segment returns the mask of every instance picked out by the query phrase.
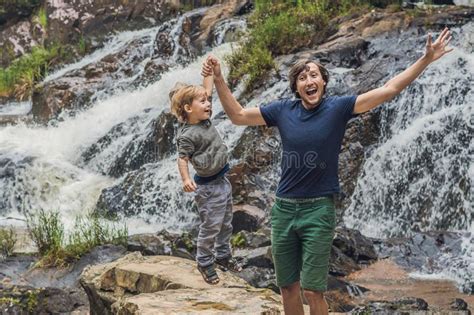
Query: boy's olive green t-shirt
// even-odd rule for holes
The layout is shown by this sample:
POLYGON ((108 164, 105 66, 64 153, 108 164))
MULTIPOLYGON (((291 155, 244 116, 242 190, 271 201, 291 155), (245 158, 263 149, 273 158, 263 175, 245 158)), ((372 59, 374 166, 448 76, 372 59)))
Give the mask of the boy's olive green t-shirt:
POLYGON ((197 124, 184 124, 179 128, 177 140, 179 158, 188 157, 198 176, 205 177, 213 176, 221 171, 227 163, 228 159, 228 150, 217 130, 212 124, 210 120, 204 120, 197 124))

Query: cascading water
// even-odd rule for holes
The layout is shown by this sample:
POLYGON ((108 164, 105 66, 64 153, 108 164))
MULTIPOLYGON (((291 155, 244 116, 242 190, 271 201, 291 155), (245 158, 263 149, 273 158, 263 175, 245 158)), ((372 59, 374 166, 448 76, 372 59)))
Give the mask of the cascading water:
MULTIPOLYGON (((462 285, 473 281, 474 259, 472 255, 474 239, 473 221, 474 137, 474 93, 473 89, 474 75, 473 22, 459 29, 454 29, 454 51, 432 65, 410 87, 394 100, 384 105, 381 111, 381 137, 377 146, 367 156, 349 207, 345 213, 345 223, 350 227, 358 229, 366 235, 375 237, 408 236, 413 232, 435 230, 457 231, 463 233, 462 257, 454 257, 448 253, 438 264, 451 279, 455 279, 462 285)), ((418 47, 422 47, 423 39, 418 39, 418 47)), ((432 269, 431 273, 441 271, 432 269)))
MULTIPOLYGON (((172 154, 157 162, 149 163, 115 177, 110 176, 115 163, 125 152, 129 158, 139 154, 140 146, 129 145, 142 142, 151 132, 155 119, 169 107, 168 92, 178 80, 199 85, 202 58, 184 67, 178 66, 179 62, 187 63, 193 58, 178 41, 181 17, 157 28, 119 34, 101 49, 75 64, 64 67, 46 78, 47 82, 66 76, 71 72, 126 49, 131 41, 141 43, 141 48, 126 56, 136 58, 132 76, 119 77, 107 87, 95 93, 87 110, 76 112, 73 116, 63 115, 60 121, 47 127, 22 125, 0 127, 0 215, 21 218, 24 212, 40 209, 61 211, 66 226, 70 226, 75 216, 94 210, 103 190, 119 210, 132 216, 126 218, 131 233, 156 231, 160 229, 179 230, 184 228, 197 217, 191 210, 192 194, 183 194, 176 166, 176 154, 172 154), (135 83, 144 70, 144 66, 152 57, 156 34, 165 31, 174 43, 170 71, 163 74, 160 80, 146 87, 135 83)), ((462 257, 444 256, 445 275, 461 282, 472 279, 473 262, 472 181, 474 177, 473 152, 473 94, 472 89, 474 61, 472 55, 474 50, 473 23, 455 31, 457 50, 433 65, 399 97, 383 106, 381 113, 381 141, 368 153, 349 208, 345 212, 345 224, 360 229, 364 235, 383 237, 408 234, 412 231, 439 229, 460 231, 465 234, 462 257)), ((236 19, 218 24, 213 54, 221 57, 230 51, 230 44, 221 45, 227 30, 246 26, 241 20, 236 19)), ((247 106, 257 106, 277 98, 289 96, 288 82, 282 80, 263 92, 247 106)), ((234 126, 227 119, 215 119, 215 125, 231 150, 245 128, 234 126)), ((352 69, 332 69, 330 85, 342 83, 352 69)), ((372 44, 374 50, 385 51, 390 46, 382 39, 375 39, 372 44)), ((423 47, 423 38, 414 38, 406 47, 423 47)), ((213 104, 215 116, 219 117, 222 109, 215 94, 213 104)), ((400 71, 395 65, 390 75, 400 71)), ((270 178, 276 182, 278 170, 270 178)), ((129 63, 131 59, 122 60, 122 65, 129 63)))
MULTIPOLYGON (((168 92, 178 80, 194 84, 201 84, 202 78, 200 74, 203 57, 184 67, 178 65, 178 60, 168 60, 174 67, 157 82, 146 87, 138 88, 129 87, 127 91, 117 90, 115 86, 130 85, 130 78, 124 78, 127 82, 118 81, 113 83, 108 91, 98 91, 100 97, 86 110, 80 111, 71 116, 62 114, 61 120, 47 126, 33 126, 22 124, 0 127, 0 214, 4 217, 22 218, 24 213, 40 209, 60 211, 66 227, 70 227, 75 216, 84 214, 95 209, 97 201, 103 189, 112 186, 121 180, 107 176, 109 167, 128 143, 146 135, 151 122, 169 105, 168 92), (117 125, 121 126, 122 133, 115 137, 92 158, 85 162, 82 154, 117 125)), ((178 43, 178 33, 173 31, 180 28, 183 16, 160 27, 140 31, 123 33, 110 40, 108 45, 77 63, 67 66, 48 77, 46 81, 53 80, 123 49, 132 41, 141 41, 147 43, 137 67, 137 73, 143 69, 144 60, 151 58, 153 43, 157 32, 167 29, 172 33, 176 58, 180 58, 181 62, 188 62, 194 57, 190 55, 183 61, 182 47, 178 43)), ((177 229, 192 221, 195 215, 188 208, 178 207, 182 200, 191 200, 190 196, 182 197, 181 182, 175 177, 175 181, 166 181, 166 188, 176 199, 175 204, 167 208, 166 217, 150 219, 153 214, 146 209, 157 201, 144 193, 144 212, 147 216, 143 220, 152 221, 153 225, 130 222, 129 229, 131 233, 139 231, 155 231, 161 228, 177 229)), ((168 179, 176 173, 175 156, 171 156, 158 164, 144 166, 156 173, 156 178, 168 179)), ((234 137, 238 137, 239 132, 223 130, 232 127, 226 120, 216 126, 227 135, 223 136, 231 146, 234 137)), ((220 58, 230 51, 230 45, 224 43, 211 52, 220 58)), ((222 111, 218 101, 214 101, 214 113, 222 111)), ((0 224, 9 224, 12 222, 3 220, 0 224)), ((201 9, 186 14, 200 13, 201 9)), ((152 196, 157 194, 152 191, 152 196)))

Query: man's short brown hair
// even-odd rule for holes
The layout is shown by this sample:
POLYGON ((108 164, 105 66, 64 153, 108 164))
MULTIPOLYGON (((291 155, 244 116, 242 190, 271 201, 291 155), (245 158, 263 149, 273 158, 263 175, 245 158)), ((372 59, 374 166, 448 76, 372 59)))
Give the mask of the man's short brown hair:
POLYGON ((289 77, 291 91, 295 94, 295 96, 299 98, 300 96, 296 89, 296 85, 297 79, 299 75, 302 71, 309 70, 308 64, 312 63, 316 65, 321 73, 323 80, 327 83, 324 87, 324 92, 325 94, 327 84, 329 80, 329 73, 327 69, 323 65, 316 61, 309 59, 301 59, 294 65, 290 69, 288 77, 289 77))
POLYGON ((202 94, 206 94, 206 90, 202 86, 196 85, 185 85, 181 83, 177 84, 181 84, 178 88, 174 88, 170 91, 169 95, 171 100, 171 113, 181 122, 187 122, 187 116, 184 107, 187 104, 191 105, 194 99, 202 95, 202 94))

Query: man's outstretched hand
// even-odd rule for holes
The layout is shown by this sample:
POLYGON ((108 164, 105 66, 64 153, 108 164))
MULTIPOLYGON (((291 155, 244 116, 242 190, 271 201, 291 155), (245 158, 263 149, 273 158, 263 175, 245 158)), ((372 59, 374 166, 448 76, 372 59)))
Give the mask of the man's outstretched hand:
POLYGON ((446 48, 450 41, 452 37, 450 32, 448 28, 445 28, 441 33, 434 43, 432 43, 432 35, 428 33, 428 37, 425 52, 425 56, 432 62, 440 58, 449 52, 453 51, 453 48, 448 49, 446 48))
POLYGON ((205 77, 212 75, 216 77, 221 76, 221 70, 219 60, 215 57, 211 55, 210 55, 203 64, 201 74, 205 77))

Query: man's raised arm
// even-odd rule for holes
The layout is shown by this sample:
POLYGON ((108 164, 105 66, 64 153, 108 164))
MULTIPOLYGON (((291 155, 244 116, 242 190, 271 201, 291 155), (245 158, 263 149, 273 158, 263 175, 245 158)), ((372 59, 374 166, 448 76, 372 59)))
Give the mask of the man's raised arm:
POLYGON ((372 90, 358 96, 354 108, 354 113, 363 113, 393 98, 397 95, 418 77, 428 65, 453 50, 454 49, 445 49, 451 38, 449 30, 445 28, 434 43, 432 43, 431 34, 428 35, 426 46, 425 54, 412 65, 401 73, 390 79, 384 86, 372 90))
POLYGON ((258 125, 266 125, 266 123, 259 108, 244 108, 240 105, 232 94, 226 83, 222 74, 218 59, 212 56, 209 56, 203 65, 202 74, 205 77, 210 75, 214 75, 214 83, 221 103, 226 113, 229 117, 233 124, 240 125, 247 125, 251 126, 258 125))

